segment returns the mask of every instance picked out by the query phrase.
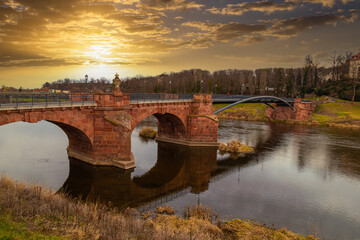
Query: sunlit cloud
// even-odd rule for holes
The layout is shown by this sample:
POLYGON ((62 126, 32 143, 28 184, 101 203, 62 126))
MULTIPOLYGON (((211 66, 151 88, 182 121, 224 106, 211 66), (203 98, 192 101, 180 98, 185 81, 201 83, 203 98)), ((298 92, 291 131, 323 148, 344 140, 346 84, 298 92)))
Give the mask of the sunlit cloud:
MULTIPOLYGON (((225 56, 222 51, 246 54, 247 61, 241 61, 244 67, 264 64, 263 60, 253 57, 258 50, 273 57, 272 62, 280 64, 288 63, 274 53, 287 48, 291 51, 285 58, 295 63, 295 59, 288 57, 298 55, 306 47, 306 53, 311 51, 320 52, 317 47, 334 49, 344 42, 331 43, 329 36, 340 31, 345 34, 349 49, 358 49, 358 41, 350 37, 360 27, 358 16, 360 12, 353 0, 283 0, 275 1, 267 0, 245 1, 233 3, 211 0, 204 1, 192 0, 38 0, 0 0, 0 70, 15 68, 57 67, 70 68, 95 68, 113 70, 117 67, 124 69, 156 69, 160 72, 169 71, 173 69, 162 69, 170 64, 177 69, 188 68, 192 65, 219 69, 221 63, 212 57, 216 55, 225 56), (309 32, 311 37, 305 37, 309 32), (322 34, 328 34, 324 38, 322 34)), ((225 67, 239 66, 235 55, 218 58, 234 65, 225 67)), ((0 81, 4 78, 8 81, 5 75, 0 77, 0 81)), ((326 52, 325 48, 320 50, 326 52)))
POLYGON ((214 14, 231 15, 241 15, 246 12, 253 11, 255 11, 264 12, 268 14, 278 11, 289 11, 294 10, 297 4, 293 2, 277 3, 265 0, 266 1, 257 1, 245 2, 237 4, 229 4, 224 8, 216 8, 214 7, 207 10, 208 11, 214 14))
MULTIPOLYGON (((326 7, 333 7, 336 1, 337 0, 286 0, 286 2, 293 2, 291 3, 297 2, 301 2, 314 3, 321 4, 326 7)), ((338 2, 342 2, 344 4, 354 1, 355 0, 338 0, 338 2)))

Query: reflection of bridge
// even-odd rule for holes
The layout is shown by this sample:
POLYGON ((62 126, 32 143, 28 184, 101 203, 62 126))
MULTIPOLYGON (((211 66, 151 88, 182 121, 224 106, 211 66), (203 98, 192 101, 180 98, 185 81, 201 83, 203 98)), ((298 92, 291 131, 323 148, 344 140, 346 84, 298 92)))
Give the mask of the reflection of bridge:
MULTIPOLYGON (((158 133, 157 140, 191 146, 217 146, 217 135, 218 121, 213 112, 211 95, 201 94, 123 94, 118 88, 111 93, 87 94, 57 94, 8 95, 4 94, 0 95, 0 126, 6 124, 19 121, 34 123, 43 120, 51 122, 60 127, 67 135, 69 139, 68 152, 70 156, 94 165, 106 165, 115 166, 125 169, 136 167, 131 150, 131 133, 138 123, 149 116, 154 115, 158 121, 158 133)), ((312 109, 307 104, 295 99, 292 105, 282 99, 275 97, 264 96, 247 98, 239 101, 275 103, 280 106, 268 108, 266 113, 268 118, 284 120, 288 119, 303 120, 308 118, 312 109), (281 106, 281 103, 292 107, 281 106)), ((221 95, 214 95, 216 102, 225 98, 221 95)), ((230 98, 237 104, 242 96, 230 98)))
POLYGON ((282 125, 278 126, 273 124, 270 128, 270 132, 265 139, 259 138, 255 146, 257 154, 243 157, 236 159, 230 158, 226 158, 222 160, 217 160, 217 149, 208 147, 197 148, 182 146, 161 142, 158 143, 158 158, 156 164, 144 175, 135 177, 131 180, 131 171, 126 171, 114 168, 104 167, 93 167, 75 160, 70 160, 70 171, 69 176, 60 191, 64 191, 74 197, 81 196, 90 201, 101 201, 106 202, 111 201, 113 205, 122 208, 129 206, 134 207, 139 207, 140 210, 147 210, 187 194, 204 192, 208 189, 210 182, 214 182, 233 173, 241 168, 258 163, 256 155, 265 153, 276 146, 281 142, 283 133, 293 130, 294 126, 287 126, 282 125))
POLYGON ((155 165, 145 174, 131 179, 131 172, 133 171, 106 167, 93 167, 87 164, 82 163, 73 159, 70 162, 70 171, 69 176, 60 191, 64 191, 74 197, 81 195, 88 200, 96 201, 98 200, 106 202, 110 201, 116 206, 121 207, 125 207, 129 205, 136 206, 164 197, 166 201, 184 194, 188 192, 198 193, 207 189, 212 172, 216 170, 216 161, 217 147, 204 147, 198 148, 194 147, 180 146, 170 143, 158 142, 158 159, 155 165))

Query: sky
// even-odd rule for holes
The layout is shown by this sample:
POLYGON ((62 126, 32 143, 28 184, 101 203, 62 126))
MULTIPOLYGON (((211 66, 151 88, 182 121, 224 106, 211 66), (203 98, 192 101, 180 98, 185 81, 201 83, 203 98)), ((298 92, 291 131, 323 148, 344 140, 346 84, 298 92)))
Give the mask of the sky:
POLYGON ((329 57, 333 52, 342 53, 349 50, 355 53, 360 52, 360 0, 262 0, 258 1, 224 0, 0 0, 0 85, 28 88, 39 88, 44 83, 66 78, 75 79, 83 79, 86 74, 91 78, 106 78, 113 79, 116 72, 123 78, 138 75, 155 75, 197 68, 212 71, 235 68, 254 70, 259 68, 280 67, 299 67, 303 65, 305 56, 309 54, 323 66, 330 65, 329 57))

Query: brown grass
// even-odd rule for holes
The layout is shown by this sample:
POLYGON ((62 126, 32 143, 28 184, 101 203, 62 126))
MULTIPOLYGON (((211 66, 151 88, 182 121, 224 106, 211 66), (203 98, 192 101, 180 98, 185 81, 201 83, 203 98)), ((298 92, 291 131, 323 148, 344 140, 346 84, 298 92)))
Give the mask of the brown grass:
POLYGON ((144 214, 142 220, 136 209, 126 209, 121 213, 109 207, 100 204, 84 203, 79 200, 69 199, 63 194, 59 194, 42 187, 15 182, 8 178, 3 176, 0 181, 0 216, 9 216, 11 220, 24 224, 28 232, 39 232, 53 236, 57 236, 61 239, 140 239, 144 240, 151 239, 180 239, 258 239, 306 239, 301 236, 283 229, 273 230, 254 224, 230 221, 217 226, 211 223, 217 218, 217 214, 213 213, 212 209, 201 205, 186 208, 185 219, 172 215, 166 215, 174 210, 169 207, 158 208, 157 212, 144 214), (257 238, 251 236, 260 236, 257 238))
POLYGON ((303 239, 310 240, 315 240, 319 238, 311 236, 304 237, 300 235, 287 230, 286 228, 276 229, 271 229, 253 222, 249 221, 243 221, 238 219, 234 219, 234 220, 218 225, 224 234, 225 239, 251 239, 262 240, 274 239, 289 240, 299 240, 303 239))
POLYGON ((174 233, 174 229, 163 227, 155 227, 152 219, 145 221, 136 216, 136 211, 130 210, 126 210, 122 213, 103 205, 82 202, 77 200, 70 200, 63 194, 58 194, 40 186, 26 185, 22 183, 17 183, 6 177, 2 177, 0 181, 0 213, 4 215, 9 215, 13 221, 26 223, 26 227, 29 231, 40 232, 71 239, 174 239, 189 239, 188 235, 182 232, 174 233))
POLYGON ((158 208, 154 211, 158 214, 161 214, 174 215, 175 213, 174 209, 171 207, 167 205, 165 206, 163 206, 157 207, 158 208))
POLYGON ((219 149, 221 153, 250 153, 254 152, 254 149, 248 146, 241 144, 241 142, 233 138, 231 142, 224 143, 220 143, 219 147, 217 148, 219 149))
POLYGON ((139 132, 139 136, 145 138, 155 139, 157 135, 157 131, 149 127, 143 127, 139 132))
POLYGON ((205 206, 201 204, 200 204, 192 206, 187 205, 183 215, 185 219, 195 218, 208 221, 211 222, 215 221, 218 217, 218 214, 214 212, 213 212, 212 208, 205 206))

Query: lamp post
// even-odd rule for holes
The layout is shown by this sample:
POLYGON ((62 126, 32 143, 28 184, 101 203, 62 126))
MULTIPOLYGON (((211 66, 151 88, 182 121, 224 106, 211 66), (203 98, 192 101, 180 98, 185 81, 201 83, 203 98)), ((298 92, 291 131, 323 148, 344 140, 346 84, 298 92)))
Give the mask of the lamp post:
POLYGON ((85 78, 85 91, 86 89, 85 94, 85 98, 87 102, 87 86, 88 76, 86 73, 85 78))
POLYGON ((215 94, 217 94, 217 84, 215 84, 215 94))
POLYGON ((171 83, 172 85, 171 78, 169 82, 170 88, 170 94, 171 92, 171 83))
POLYGON ((201 93, 203 93, 203 78, 201 81, 201 93))

